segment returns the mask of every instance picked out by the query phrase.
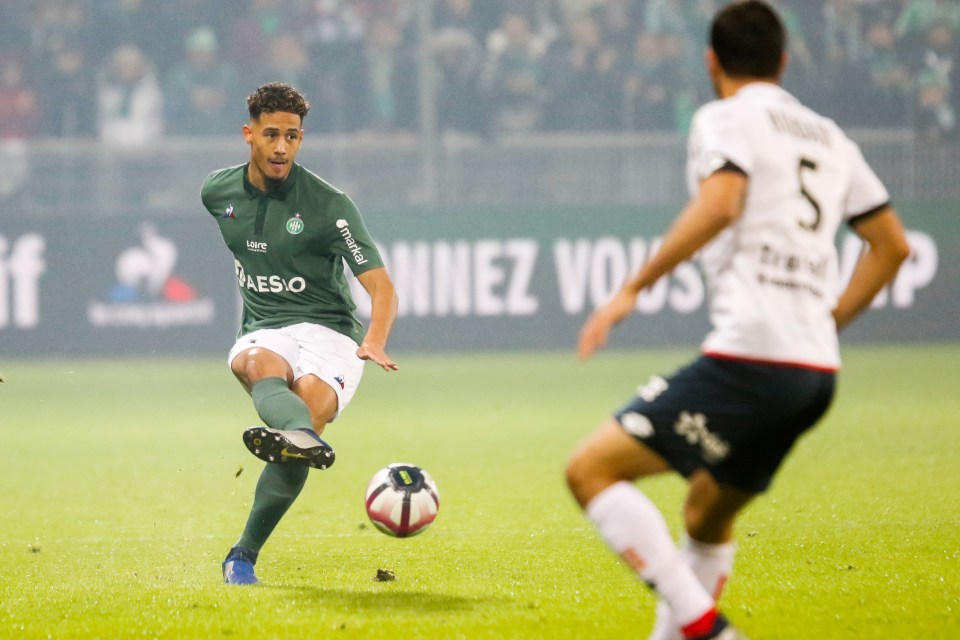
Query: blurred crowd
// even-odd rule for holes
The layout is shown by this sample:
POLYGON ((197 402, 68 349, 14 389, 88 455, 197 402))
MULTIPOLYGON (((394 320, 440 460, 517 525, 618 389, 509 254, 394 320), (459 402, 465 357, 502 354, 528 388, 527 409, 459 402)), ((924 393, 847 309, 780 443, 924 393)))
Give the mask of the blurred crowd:
MULTIPOLYGON (((310 131, 410 136, 418 130, 422 92, 419 74, 432 61, 438 129, 492 138, 530 131, 685 131, 694 108, 713 96, 701 62, 710 17, 723 0, 435 0, 426 21, 420 0, 23 0, 0 3, 0 139, 35 137, 83 137, 132 147, 166 136, 189 137, 237 134, 245 116, 243 98, 256 86, 272 79, 292 83, 307 95, 314 107, 309 117, 310 131), (421 38, 424 23, 431 23, 429 34, 421 38)), ((931 139, 950 139, 958 132, 960 4, 957 0, 773 0, 788 26, 791 63, 783 84, 801 99, 849 127, 913 127, 931 139)))

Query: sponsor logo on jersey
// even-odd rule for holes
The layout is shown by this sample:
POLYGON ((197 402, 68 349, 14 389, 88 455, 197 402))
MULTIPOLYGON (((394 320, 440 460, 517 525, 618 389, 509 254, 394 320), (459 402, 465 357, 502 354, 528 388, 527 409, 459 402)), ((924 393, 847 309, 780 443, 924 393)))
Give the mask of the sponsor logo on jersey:
POLYGON ((267 242, 247 240, 246 243, 246 247, 248 251, 258 253, 267 253, 267 242))
POLYGON ((209 325, 213 323, 215 307, 213 299, 199 297, 194 287, 181 277, 174 274, 179 249, 173 241, 158 234, 152 225, 146 224, 141 227, 141 244, 122 250, 115 260, 116 283, 108 290, 107 301, 91 301, 87 308, 87 317, 91 325, 98 327, 160 328, 209 325))
POLYGON ((234 207, 231 202, 227 207, 222 215, 223 218, 235 219, 236 217, 234 211, 234 207))
POLYGON ((235 260, 235 269, 239 286, 244 289, 261 293, 279 293, 283 292, 300 293, 306 289, 306 280, 301 276, 296 276, 289 278, 285 278, 278 275, 257 275, 247 274, 239 261, 235 260))
POLYGON ((298 212, 286 222, 286 230, 292 235, 300 234, 304 228, 304 223, 299 212, 298 212))
POLYGON ((357 243, 353 237, 349 229, 349 223, 344 219, 338 219, 336 224, 340 234, 343 238, 349 251, 350 251, 356 264, 360 265, 365 264, 368 260, 363 256, 361 247, 357 243))

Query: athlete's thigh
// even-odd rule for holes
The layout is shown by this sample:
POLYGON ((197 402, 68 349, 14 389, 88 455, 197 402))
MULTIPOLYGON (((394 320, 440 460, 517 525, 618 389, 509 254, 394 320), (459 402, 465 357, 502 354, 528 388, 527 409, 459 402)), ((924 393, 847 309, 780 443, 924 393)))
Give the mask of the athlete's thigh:
MULTIPOLYGON (((299 349, 294 387, 296 392, 300 378, 312 378, 327 385, 335 395, 334 409, 327 422, 333 421, 344 411, 353 398, 363 374, 364 361, 356 355, 357 345, 352 339, 329 328, 314 324, 304 323, 289 328, 298 339, 299 349)), ((321 412, 329 395, 312 381, 308 380, 303 383, 309 391, 309 396, 304 398, 310 406, 315 403, 316 411, 321 412)))
POLYGON ((228 357, 228 364, 234 374, 249 391, 253 384, 266 377, 281 377, 289 382, 293 381, 298 353, 297 341, 279 329, 264 329, 249 333, 239 338, 230 350, 228 357))
POLYGON ((335 418, 338 412, 338 396, 329 383, 312 374, 299 377, 292 385, 292 389, 304 402, 308 408, 315 431, 320 434, 327 424, 335 418))

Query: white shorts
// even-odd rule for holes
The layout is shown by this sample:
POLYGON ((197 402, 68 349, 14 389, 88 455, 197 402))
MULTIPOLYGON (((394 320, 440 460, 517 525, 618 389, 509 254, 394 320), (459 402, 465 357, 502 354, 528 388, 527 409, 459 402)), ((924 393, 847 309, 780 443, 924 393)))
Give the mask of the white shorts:
POLYGON ((365 362, 356 355, 358 345, 347 336, 321 325, 309 323, 301 323, 276 329, 263 329, 252 332, 239 338, 228 354, 228 367, 241 352, 254 347, 265 348, 283 357, 291 367, 295 381, 306 375, 314 375, 329 385, 337 393, 338 407, 332 422, 349 404, 357 389, 362 375, 365 362))

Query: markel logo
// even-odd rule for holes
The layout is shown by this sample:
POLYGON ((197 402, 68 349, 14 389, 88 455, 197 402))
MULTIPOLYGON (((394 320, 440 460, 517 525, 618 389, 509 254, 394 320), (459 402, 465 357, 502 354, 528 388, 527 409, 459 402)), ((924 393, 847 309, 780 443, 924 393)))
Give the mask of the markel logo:
POLYGON ((344 219, 338 219, 336 225, 339 230, 340 234, 345 240, 347 248, 351 253, 356 264, 365 264, 368 260, 363 256, 361 247, 357 243, 353 237, 349 229, 349 223, 344 219))

